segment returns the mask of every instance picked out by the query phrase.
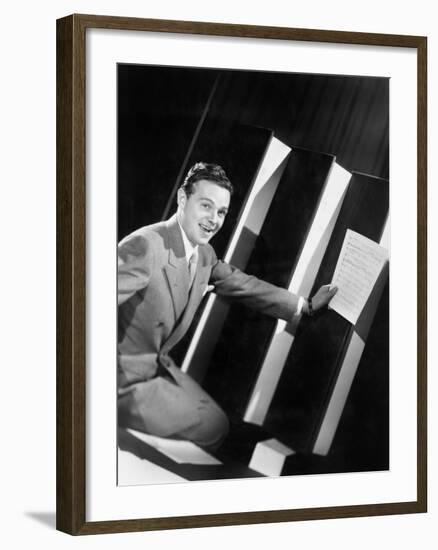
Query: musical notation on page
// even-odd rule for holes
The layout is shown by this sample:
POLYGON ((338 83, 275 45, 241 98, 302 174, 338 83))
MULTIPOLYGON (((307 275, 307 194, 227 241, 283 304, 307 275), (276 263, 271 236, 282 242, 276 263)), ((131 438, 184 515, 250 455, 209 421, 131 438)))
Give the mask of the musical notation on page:
POLYGON ((338 287, 338 291, 331 301, 329 307, 337 312, 353 324, 356 323, 371 293, 379 275, 388 259, 388 250, 375 242, 348 228, 342 247, 331 284, 338 287))

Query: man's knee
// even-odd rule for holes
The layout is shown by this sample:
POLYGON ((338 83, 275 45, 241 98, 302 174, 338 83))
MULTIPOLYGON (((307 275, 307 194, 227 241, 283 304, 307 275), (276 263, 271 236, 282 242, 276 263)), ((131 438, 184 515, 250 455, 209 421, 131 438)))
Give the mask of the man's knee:
POLYGON ((205 437, 205 443, 201 446, 213 449, 218 448, 228 435, 230 427, 229 420, 227 416, 223 410, 218 407, 210 419, 210 425, 208 429, 206 435, 209 437, 205 437))
POLYGON ((207 450, 216 450, 224 440, 228 434, 229 430, 229 421, 227 416, 221 408, 214 403, 211 403, 210 406, 204 406, 200 411, 200 423, 180 434, 184 438, 189 440, 207 450))

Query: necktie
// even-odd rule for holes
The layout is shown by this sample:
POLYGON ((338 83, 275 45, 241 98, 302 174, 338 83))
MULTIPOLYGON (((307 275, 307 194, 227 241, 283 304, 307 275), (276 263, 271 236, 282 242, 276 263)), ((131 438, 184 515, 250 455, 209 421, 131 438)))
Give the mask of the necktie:
POLYGON ((193 281, 195 277, 197 265, 197 251, 195 250, 190 257, 188 266, 189 268, 189 289, 192 285, 193 281))

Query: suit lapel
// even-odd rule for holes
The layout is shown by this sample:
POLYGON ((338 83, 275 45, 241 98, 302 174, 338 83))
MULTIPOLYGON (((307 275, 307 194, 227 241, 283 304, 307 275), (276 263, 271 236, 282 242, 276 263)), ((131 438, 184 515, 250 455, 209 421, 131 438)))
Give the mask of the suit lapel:
POLYGON ((163 267, 167 278, 174 308, 175 316, 175 322, 179 319, 187 304, 188 298, 188 285, 189 287, 188 275, 184 278, 184 270, 187 270, 185 259, 181 262, 179 267, 175 265, 168 265, 163 267))
POLYGON ((188 299, 189 287, 189 274, 182 237, 177 222, 175 215, 166 222, 167 230, 167 234, 168 264, 163 268, 166 275, 174 307, 175 319, 177 321, 186 307, 188 299))
MULTIPOLYGON (((202 294, 207 284, 211 269, 211 267, 202 265, 201 259, 201 255, 200 255, 195 276, 188 298, 185 302, 186 306, 178 323, 163 346, 163 351, 169 351, 180 339, 186 332, 192 321, 197 308, 202 298, 202 294)), ((188 290, 188 268, 187 270, 187 292, 188 290)))
POLYGON ((207 281, 209 276, 208 272, 209 268, 208 267, 200 266, 198 262, 197 269, 190 293, 188 303, 186 308, 184 312, 184 317, 188 317, 191 320, 202 297, 202 293, 205 287, 202 283, 207 281))

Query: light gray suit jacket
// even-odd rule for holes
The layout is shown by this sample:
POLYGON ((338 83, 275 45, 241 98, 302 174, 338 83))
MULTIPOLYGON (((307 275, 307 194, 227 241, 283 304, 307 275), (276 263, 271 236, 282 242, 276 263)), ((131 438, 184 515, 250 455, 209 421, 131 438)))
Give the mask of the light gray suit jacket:
POLYGON ((175 215, 169 220, 141 228, 120 241, 118 252, 118 365, 119 424, 164 436, 169 435, 192 425, 198 421, 196 409, 190 399, 181 392, 178 383, 179 372, 168 354, 186 333, 208 285, 214 285, 214 291, 227 299, 239 302, 276 318, 290 320, 296 310, 298 298, 286 290, 267 283, 247 274, 228 264, 218 260, 213 249, 209 244, 199 247, 197 270, 191 289, 189 289, 189 274, 181 232, 175 215))

